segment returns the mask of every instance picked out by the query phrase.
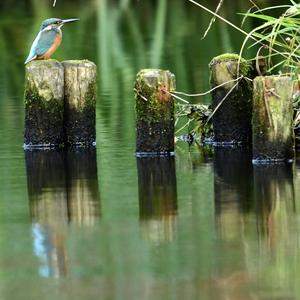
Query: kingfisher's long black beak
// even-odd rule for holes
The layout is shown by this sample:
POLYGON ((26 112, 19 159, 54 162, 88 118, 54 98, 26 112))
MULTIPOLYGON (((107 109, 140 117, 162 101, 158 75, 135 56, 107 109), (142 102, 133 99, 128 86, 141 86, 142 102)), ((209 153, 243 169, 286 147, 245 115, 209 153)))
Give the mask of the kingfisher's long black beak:
POLYGON ((72 22, 78 21, 81 19, 75 18, 73 19, 68 19, 62 20, 63 25, 64 24, 72 22))

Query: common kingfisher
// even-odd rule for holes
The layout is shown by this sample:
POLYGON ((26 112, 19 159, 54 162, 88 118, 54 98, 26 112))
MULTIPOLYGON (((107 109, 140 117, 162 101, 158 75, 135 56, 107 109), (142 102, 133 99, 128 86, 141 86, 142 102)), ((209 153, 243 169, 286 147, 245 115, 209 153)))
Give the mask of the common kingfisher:
POLYGON ((31 61, 36 59, 40 60, 45 59, 49 59, 59 46, 62 40, 62 33, 61 29, 64 24, 71 22, 77 21, 80 19, 65 19, 65 20, 57 18, 51 18, 42 22, 40 30, 31 47, 30 52, 25 62, 25 65, 31 61))

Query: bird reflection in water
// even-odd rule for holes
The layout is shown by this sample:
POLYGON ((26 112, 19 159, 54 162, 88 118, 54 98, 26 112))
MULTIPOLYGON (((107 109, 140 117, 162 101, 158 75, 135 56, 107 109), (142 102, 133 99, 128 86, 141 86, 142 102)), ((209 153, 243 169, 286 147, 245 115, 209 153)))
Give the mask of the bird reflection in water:
POLYGON ((141 225, 143 236, 147 239, 155 242, 168 241, 173 239, 176 228, 177 202, 177 192, 176 181, 175 162, 174 157, 148 157, 146 158, 137 158, 138 179, 139 193, 139 204, 141 225))
POLYGON ((35 255, 39 258, 40 262, 39 274, 43 277, 58 277, 65 276, 68 270, 67 251, 65 241, 65 232, 68 224, 84 226, 91 226, 100 218, 100 204, 97 175, 96 153, 96 149, 87 149, 83 151, 70 150, 66 152, 60 151, 26 151, 25 154, 27 174, 28 192, 32 222, 33 245, 35 255))
POLYGON ((33 246, 35 255, 39 258, 41 265, 39 268, 39 275, 42 277, 53 277, 58 278, 67 275, 67 258, 66 251, 64 243, 64 236, 60 233, 55 230, 50 224, 46 224, 32 223, 33 246))

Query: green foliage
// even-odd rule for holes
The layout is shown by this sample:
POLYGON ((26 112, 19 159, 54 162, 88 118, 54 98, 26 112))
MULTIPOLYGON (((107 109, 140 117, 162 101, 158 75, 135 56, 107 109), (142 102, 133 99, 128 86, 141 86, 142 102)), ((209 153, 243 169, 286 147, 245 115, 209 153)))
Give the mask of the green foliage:
POLYGON ((194 141, 195 137, 199 137, 201 141, 211 138, 213 133, 212 130, 212 123, 210 117, 212 111, 208 105, 198 104, 176 104, 176 111, 175 115, 176 119, 176 125, 181 119, 181 122, 184 122, 184 125, 179 128, 176 132, 176 134, 182 134, 183 129, 188 128, 188 132, 187 136, 189 141, 194 141))
POLYGON ((300 62, 300 40, 299 36, 300 14, 300 5, 291 1, 291 5, 283 5, 273 6, 261 9, 257 8, 253 13, 249 11, 245 14, 245 18, 254 18, 262 23, 248 33, 241 47, 240 54, 244 51, 246 45, 249 40, 253 41, 249 47, 259 46, 258 55, 265 57, 267 64, 267 72, 271 74, 275 70, 281 73, 286 73, 291 74, 294 76, 298 74, 300 62), (278 10, 280 13, 279 17, 274 17, 274 15, 278 10))
MULTIPOLYGON (((244 50, 250 41, 251 43, 246 50, 256 49, 256 55, 253 59, 256 63, 256 70, 258 74, 265 73, 272 74, 276 73, 288 75, 299 81, 300 53, 300 39, 299 35, 300 15, 300 4, 292 0, 288 4, 271 6, 263 8, 251 1, 253 5, 244 15, 243 24, 247 18, 254 20, 259 23, 257 26, 248 33, 217 13, 212 11, 200 4, 192 0, 188 0, 191 2, 220 20, 234 28, 239 32, 246 36, 241 46, 239 55, 241 63, 244 50)), ((300 126, 300 93, 299 82, 296 83, 294 93, 294 106, 295 110, 294 127, 296 130, 296 136, 300 126)))
MULTIPOLYGON (((271 74, 276 71, 281 74, 288 74, 298 81, 299 77, 300 57, 300 39, 299 35, 300 17, 300 5, 291 0, 291 5, 282 5, 274 6, 262 9, 258 9, 254 12, 247 12, 245 15, 246 18, 254 18, 260 21, 262 24, 253 29, 247 36, 243 43, 240 51, 240 55, 243 51, 250 37, 256 41, 249 46, 260 46, 257 57, 261 54, 263 48, 266 53, 262 56, 265 58, 267 67, 267 72, 271 74), (278 17, 274 17, 274 13, 279 10, 281 13, 278 17)), ((294 95, 294 107, 295 111, 294 116, 294 123, 293 125, 296 130, 296 136, 298 135, 297 131, 300 126, 299 97, 299 89, 297 84, 294 95)))

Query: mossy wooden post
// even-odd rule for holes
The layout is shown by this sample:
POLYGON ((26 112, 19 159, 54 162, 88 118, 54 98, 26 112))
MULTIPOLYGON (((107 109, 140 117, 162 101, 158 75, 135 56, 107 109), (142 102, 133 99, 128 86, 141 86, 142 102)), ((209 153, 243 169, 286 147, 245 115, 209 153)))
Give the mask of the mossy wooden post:
POLYGON ((211 74, 211 87, 214 88, 220 85, 222 85, 212 91, 212 105, 213 109, 217 109, 212 118, 214 133, 214 140, 216 144, 239 143, 246 143, 251 142, 251 128, 252 106, 252 85, 250 81, 245 79, 241 79, 236 87, 237 81, 233 81, 240 76, 251 77, 253 70, 252 65, 243 59, 239 59, 239 55, 235 54, 224 54, 214 58, 210 63, 209 66, 211 74))
POLYGON ((96 66, 94 63, 87 60, 81 60, 77 61, 73 60, 63 62, 65 78, 65 121, 66 141, 69 146, 88 146, 95 145, 96 138, 95 121, 96 95, 96 66))
POLYGON ((252 122, 253 126, 253 163, 287 161, 293 159, 294 155, 294 136, 292 127, 293 115, 293 107, 292 103, 293 91, 293 82, 291 78, 286 76, 268 76, 264 77, 256 77, 254 81, 253 100, 253 118, 252 122))
POLYGON ((25 122, 24 145, 25 148, 32 148, 55 147, 63 144, 64 140, 64 130, 63 126, 64 108, 64 73, 63 66, 58 62, 54 60, 48 60, 44 61, 34 61, 26 65, 25 76, 25 122))
POLYGON ((135 86, 136 110, 136 124, 137 128, 136 147, 136 152, 137 156, 166 155, 174 155, 174 101, 169 92, 175 90, 175 77, 171 72, 157 69, 145 69, 140 71, 137 75, 135 86))

